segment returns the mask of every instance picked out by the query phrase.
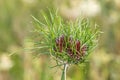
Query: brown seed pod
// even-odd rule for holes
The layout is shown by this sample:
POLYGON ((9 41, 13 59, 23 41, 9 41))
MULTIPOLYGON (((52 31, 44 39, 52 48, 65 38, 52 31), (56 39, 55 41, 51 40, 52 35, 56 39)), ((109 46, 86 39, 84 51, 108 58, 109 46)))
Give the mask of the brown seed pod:
POLYGON ((67 48, 67 53, 71 58, 75 57, 72 55, 74 55, 73 51, 71 50, 73 49, 67 48))
POLYGON ((85 45, 81 48, 81 52, 82 56, 84 56, 87 50, 87 46, 85 45))
POLYGON ((78 40, 76 40, 75 45, 77 53, 78 52, 80 52, 80 41, 78 40))
POLYGON ((59 37, 59 49, 61 50, 59 50, 61 53, 65 44, 65 39, 64 35, 63 35, 59 37))
POLYGON ((54 49, 60 52, 64 51, 63 50, 63 48, 65 44, 64 35, 61 36, 55 40, 56 44, 56 48, 58 49, 54 49))

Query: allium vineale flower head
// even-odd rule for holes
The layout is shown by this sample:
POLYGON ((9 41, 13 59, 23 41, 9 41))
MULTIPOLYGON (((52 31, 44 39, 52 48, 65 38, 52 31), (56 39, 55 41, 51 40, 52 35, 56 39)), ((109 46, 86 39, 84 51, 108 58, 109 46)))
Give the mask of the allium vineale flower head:
POLYGON ((92 50, 96 47, 98 41, 97 37, 98 38, 100 32, 97 25, 91 25, 90 21, 87 19, 83 18, 79 18, 75 21, 66 21, 59 15, 57 11, 51 10, 49 10, 49 14, 42 12, 42 15, 44 19, 43 23, 36 18, 32 16, 35 21, 35 25, 36 25, 35 31, 39 33, 42 37, 43 38, 40 42, 39 47, 46 49, 44 52, 47 52, 47 50, 49 54, 59 62, 70 64, 79 64, 84 62, 92 50))

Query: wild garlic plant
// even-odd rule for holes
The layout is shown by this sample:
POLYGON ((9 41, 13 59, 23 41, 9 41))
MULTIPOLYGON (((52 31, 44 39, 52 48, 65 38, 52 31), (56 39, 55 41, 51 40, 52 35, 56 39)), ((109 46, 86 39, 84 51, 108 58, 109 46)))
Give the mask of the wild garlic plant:
POLYGON ((100 33, 100 32, 97 25, 96 24, 93 26, 91 25, 89 20, 84 18, 79 18, 75 21, 66 21, 59 15, 57 10, 49 10, 49 15, 43 11, 41 12, 43 17, 45 21, 46 22, 43 22, 39 20, 33 16, 31 17, 34 19, 35 25, 35 31, 41 35, 43 39, 40 42, 39 47, 42 49, 47 49, 43 52, 49 51, 48 52, 53 59, 56 60, 57 64, 57 66, 64 66, 63 68, 63 72, 61 78, 61 80, 66 80, 66 71, 69 66, 73 64, 75 64, 77 65, 85 62, 88 56, 94 49, 97 46, 98 42, 98 37, 100 33))

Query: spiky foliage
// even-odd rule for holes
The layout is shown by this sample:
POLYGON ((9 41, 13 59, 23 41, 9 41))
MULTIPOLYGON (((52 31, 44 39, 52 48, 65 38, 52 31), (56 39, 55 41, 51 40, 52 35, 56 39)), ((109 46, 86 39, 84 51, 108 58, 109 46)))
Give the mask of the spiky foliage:
POLYGON ((35 31, 42 35, 43 37, 43 39, 39 42, 44 43, 41 45, 40 43, 39 47, 42 48, 47 49, 43 52, 49 51, 47 52, 58 61, 61 62, 70 64, 74 63, 76 64, 84 62, 86 58, 95 47, 96 47, 98 39, 97 41, 97 39, 100 32, 98 29, 97 25, 91 26, 91 25, 88 19, 82 18, 80 18, 73 22, 71 21, 64 21, 64 19, 56 12, 58 11, 53 11, 49 10, 49 15, 44 12, 42 12, 42 16, 44 17, 45 23, 44 23, 40 21, 36 18, 32 16, 36 23, 36 27, 35 31))

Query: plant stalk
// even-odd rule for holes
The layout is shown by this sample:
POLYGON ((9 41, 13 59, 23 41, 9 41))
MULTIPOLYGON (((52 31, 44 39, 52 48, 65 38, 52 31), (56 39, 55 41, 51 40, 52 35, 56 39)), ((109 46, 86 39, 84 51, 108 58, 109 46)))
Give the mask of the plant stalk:
POLYGON ((64 64, 63 72, 62 73, 61 80, 66 80, 66 73, 68 66, 68 64, 64 64))

